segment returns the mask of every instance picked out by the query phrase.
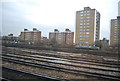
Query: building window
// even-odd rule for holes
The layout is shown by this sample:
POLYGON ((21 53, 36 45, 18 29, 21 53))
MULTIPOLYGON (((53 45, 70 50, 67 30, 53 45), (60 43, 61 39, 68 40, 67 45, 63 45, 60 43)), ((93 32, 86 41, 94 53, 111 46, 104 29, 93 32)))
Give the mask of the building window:
POLYGON ((83 31, 81 28, 80 31, 83 31))
POLYGON ((80 25, 83 25, 83 23, 80 23, 80 25))
POLYGON ((88 14, 90 11, 87 11, 88 14))
POLYGON ((83 38, 80 38, 80 40, 83 40, 83 38))
POLYGON ((113 36, 116 38, 117 38, 117 36, 113 36))
POLYGON ((91 20, 86 20, 88 22, 91 20))
POLYGON ((91 28, 88 26, 86 26, 86 28, 91 28))
POLYGON ((116 25, 115 28, 118 28, 116 25))
POLYGON ((91 14, 86 14, 89 15, 91 14))
POLYGON ((116 31, 119 29, 115 28, 115 32, 116 31))
POLYGON ((88 19, 91 17, 86 17, 88 19))
POLYGON ((81 25, 80 28, 83 28, 81 25))
POLYGON ((86 32, 86 34, 89 34, 89 32, 86 32))
POLYGON ((80 43, 84 43, 84 41, 80 41, 80 43))
POLYGON ((86 38, 86 40, 89 40, 89 38, 86 38))
MULTIPOLYGON (((80 32, 80 34, 85 34, 87 32, 80 32)), ((83 29, 83 31, 84 31, 84 30, 83 29)))
POLYGON ((88 22, 91 20, 86 20, 88 22))
POLYGON ((83 37, 83 35, 80 35, 80 37, 83 37))
POLYGON ((89 37, 89 35, 84 36, 87 37, 89 37))
POLYGON ((115 26, 118 26, 116 23, 115 26))
POLYGON ((90 25, 90 23, 86 23, 86 25, 90 25))
POLYGON ((80 34, 83 34, 83 32, 80 32, 80 34))
POLYGON ((83 13, 83 11, 79 12, 82 13, 83 13))
POLYGON ((83 16, 83 14, 79 15, 82 16, 83 16))

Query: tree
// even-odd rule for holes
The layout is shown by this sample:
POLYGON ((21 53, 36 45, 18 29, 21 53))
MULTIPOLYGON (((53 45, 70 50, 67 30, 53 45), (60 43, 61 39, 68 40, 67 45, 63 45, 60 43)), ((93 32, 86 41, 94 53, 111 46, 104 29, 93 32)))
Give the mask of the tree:
POLYGON ((95 45, 96 47, 100 47, 101 49, 102 45, 101 43, 98 39, 96 42, 95 40, 95 45))
POLYGON ((57 40, 56 42, 55 38, 52 38, 50 41, 50 45, 55 46, 57 45, 57 40))

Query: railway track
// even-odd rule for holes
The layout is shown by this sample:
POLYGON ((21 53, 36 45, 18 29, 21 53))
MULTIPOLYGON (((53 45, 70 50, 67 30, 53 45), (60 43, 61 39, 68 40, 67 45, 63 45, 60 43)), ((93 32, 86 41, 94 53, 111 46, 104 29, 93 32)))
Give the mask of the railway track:
POLYGON ((65 68, 61 67, 55 66, 44 64, 40 64, 31 62, 27 62, 22 60, 17 60, 9 58, 7 58, 3 57, 3 60, 6 61, 17 63, 25 65, 29 65, 29 66, 41 68, 41 67, 44 68, 48 69, 52 69, 65 72, 77 74, 80 74, 89 76, 102 78, 106 79, 115 80, 119 80, 119 76, 108 75, 104 74, 96 73, 83 71, 72 69, 65 68))
POLYGON ((86 66, 83 66, 72 64, 60 62, 58 62, 50 60, 45 60, 41 59, 43 60, 39 59, 37 59, 33 58, 35 59, 31 58, 23 57, 17 56, 7 55, 3 55, 3 59, 4 58, 6 58, 4 56, 11 57, 9 58, 13 57, 14 58, 28 60, 32 61, 35 60, 33 61, 43 62, 50 63, 63 65, 76 67, 80 68, 84 68, 97 70, 106 71, 118 72, 119 74, 120 70, 107 69, 99 68, 92 67, 88 66, 90 67, 86 66))
POLYGON ((18 64, 25 65, 33 67, 43 68, 48 69, 70 73, 78 75, 79 74, 87 76, 95 77, 111 80, 118 80, 120 79, 119 74, 120 76, 120 65, 119 67, 120 63, 118 62, 106 62, 98 61, 97 63, 97 60, 90 60, 74 58, 68 57, 60 56, 56 54, 44 53, 32 52, 28 50, 29 51, 24 51, 20 49, 19 51, 19 49, 15 51, 11 50, 9 50, 5 51, 5 50, 1 53, 3 53, 2 55, 3 61, 6 61, 18 64), (94 72, 94 70, 99 71, 110 73, 114 73, 112 75, 110 74, 111 75, 104 73, 94 72), (85 70, 79 70, 79 68, 87 69, 89 70, 93 70, 93 72, 87 71, 88 70, 83 71, 85 70), (71 67, 74 67, 74 69, 71 69, 71 67), (113 75, 115 74, 117 73, 117 75, 113 75))
MULTIPOLYGON (((111 65, 118 65, 119 68, 120 63, 120 59, 119 58, 115 60, 117 61, 104 61, 104 59, 100 61, 101 60, 95 59, 97 60, 93 59, 89 60, 91 59, 78 58, 69 56, 63 56, 63 54, 57 54, 57 51, 56 54, 52 53, 53 54, 44 52, 39 52, 34 50, 34 51, 29 50, 31 49, 27 50, 29 49, 22 50, 24 49, 13 48, 15 49, 11 48, 8 48, 10 49, 5 49, 1 52, 9 53, 13 53, 11 54, 15 53, 20 54, 25 54, 26 53, 28 55, 39 55, 43 56, 54 57, 62 59, 68 59, 78 61, 83 61, 95 63, 101 64, 105 64, 108 65, 106 64, 111 65)), ((76 55, 75 53, 74 55, 76 55)), ((77 55, 79 55, 78 53, 77 55)))
MULTIPOLYGON (((16 54, 14 53, 15 54, 10 53, 9 55, 11 55, 15 56, 13 55, 17 56, 15 55, 21 56, 33 58, 33 57, 36 58, 41 58, 39 59, 44 58, 48 60, 60 60, 69 62, 74 63, 86 64, 90 65, 88 64, 93 65, 95 65, 109 67, 115 67, 113 68, 117 67, 115 68, 120 68, 120 65, 119 67, 120 64, 116 64, 117 63, 113 64, 115 63, 110 64, 112 63, 106 63, 96 62, 84 60, 78 59, 68 58, 58 57, 50 56, 46 56, 42 54, 43 55, 40 54, 33 53, 31 54, 32 53, 28 54, 24 53, 26 54, 22 53, 23 54, 17 53, 16 54)), ((2 54, 5 55, 6 55, 6 54, 2 54)), ((8 54, 7 54, 7 55, 8 55, 8 54)))
POLYGON ((11 81, 11 80, 1 77, 0 76, 0 81, 11 81))
POLYGON ((3 73, 3 77, 9 78, 8 79, 2 78, 3 80, 5 80, 5 81, 22 81, 25 80, 25 81, 71 81, 66 79, 60 79, 60 78, 50 77, 51 76, 43 75, 43 74, 36 74, 36 73, 32 73, 27 71, 23 71, 23 70, 18 70, 19 69, 11 68, 12 67, 2 66, 3 72, 5 72, 5 73, 3 73), (9 76, 6 76, 6 72, 9 74, 10 74, 9 76), (11 77, 15 77, 16 76, 17 78, 11 78, 11 77), (7 80, 10 79, 10 80, 7 80), (23 76, 25 76, 23 77, 23 76), (8 72, 9 72, 9 73, 8 72), (10 76, 10 77, 9 76, 10 76))

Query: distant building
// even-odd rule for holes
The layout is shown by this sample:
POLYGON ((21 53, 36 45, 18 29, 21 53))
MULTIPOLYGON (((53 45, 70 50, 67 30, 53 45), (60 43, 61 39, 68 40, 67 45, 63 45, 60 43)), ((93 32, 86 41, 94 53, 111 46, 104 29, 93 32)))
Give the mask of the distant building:
POLYGON ((118 16, 120 16, 120 0, 118 3, 118 16))
POLYGON ((36 42, 40 42, 41 40, 41 31, 40 31, 35 28, 33 28, 33 31, 28 31, 28 29, 24 29, 24 30, 25 31, 21 32, 20 37, 20 41, 23 41, 34 42, 32 43, 36 42))
POLYGON ((13 34, 8 34, 8 37, 13 37, 13 34))
POLYGON ((55 29, 54 32, 50 32, 49 35, 49 40, 55 43, 56 42, 59 44, 67 44, 72 45, 73 44, 74 36, 74 32, 72 32, 68 29, 65 30, 65 32, 59 32, 58 29, 55 29))
POLYGON ((108 40, 105 38, 102 39, 104 40, 100 40, 101 48, 101 49, 105 49, 104 50, 109 48, 109 40, 108 40))
POLYGON ((50 43, 49 42, 49 39, 46 37, 41 37, 41 43, 46 44, 50 43))
POLYGON ((120 43, 119 38, 120 40, 120 28, 119 24, 120 20, 119 18, 115 19, 111 19, 111 25, 110 38, 110 46, 113 47, 118 47, 120 43))
POLYGON ((111 19, 111 26, 110 29, 111 27, 110 32, 110 45, 111 47, 120 48, 120 0, 118 3, 118 14, 117 19, 111 19))
POLYGON ((76 28, 75 43, 78 45, 86 46, 90 46, 94 45, 95 41, 99 40, 100 34, 100 14, 96 9, 92 9, 89 7, 84 7, 84 10, 78 11, 76 13, 76 28))
POLYGON ((47 37, 41 37, 41 41, 43 41, 47 40, 47 37))
POLYGON ((118 48, 120 49, 120 16, 117 17, 118 23, 118 42, 119 40, 118 44, 118 48))
POLYGON ((5 43, 18 43, 19 38, 18 37, 13 35, 14 34, 8 34, 8 36, 2 36, 2 42, 5 43))

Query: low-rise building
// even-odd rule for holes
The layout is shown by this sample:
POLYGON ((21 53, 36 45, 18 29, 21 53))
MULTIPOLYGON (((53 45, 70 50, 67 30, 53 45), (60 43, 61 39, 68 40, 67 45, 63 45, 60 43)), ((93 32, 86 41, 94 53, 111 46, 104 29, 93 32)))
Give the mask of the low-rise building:
POLYGON ((13 35, 14 34, 8 34, 8 36, 2 36, 2 42, 5 43, 18 43, 19 38, 18 37, 13 35))
POLYGON ((68 29, 65 30, 65 32, 59 32, 58 29, 55 29, 54 32, 50 32, 49 35, 49 40, 54 43, 62 44, 62 45, 66 44, 71 45, 73 44, 74 36, 74 32, 72 32, 68 29))
POLYGON ((19 37, 20 39, 20 41, 27 41, 31 43, 32 42, 33 43, 42 41, 41 40, 41 31, 40 31, 35 28, 33 28, 33 31, 29 31, 28 29, 24 29, 23 33, 22 31, 19 37))

